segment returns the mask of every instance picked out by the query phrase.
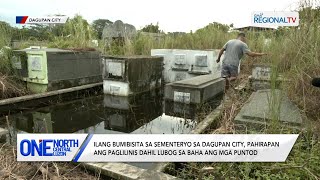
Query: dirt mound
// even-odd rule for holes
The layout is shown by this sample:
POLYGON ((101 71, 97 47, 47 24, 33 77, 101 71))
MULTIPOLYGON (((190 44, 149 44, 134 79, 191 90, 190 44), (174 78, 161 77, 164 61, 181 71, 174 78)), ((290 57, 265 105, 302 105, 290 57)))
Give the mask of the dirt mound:
POLYGON ((12 76, 10 76, 0 73, 0 94, 0 99, 2 99, 14 97, 25 95, 28 93, 26 89, 26 87, 24 87, 22 82, 19 82, 19 80, 12 76))
POLYGON ((56 180, 65 179, 81 179, 96 180, 101 179, 100 174, 91 174, 84 169, 80 167, 80 164, 74 165, 70 163, 65 163, 43 162, 17 162, 16 152, 17 152, 16 148, 5 144, 0 144, 0 179, 17 179, 22 180, 31 179, 35 180, 46 179, 52 179, 56 180))

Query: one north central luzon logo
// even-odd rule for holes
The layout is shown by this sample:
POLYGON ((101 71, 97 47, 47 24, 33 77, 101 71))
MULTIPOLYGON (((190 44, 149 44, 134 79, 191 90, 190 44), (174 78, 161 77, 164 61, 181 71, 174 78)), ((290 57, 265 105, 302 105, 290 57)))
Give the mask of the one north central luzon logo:
POLYGON ((284 24, 295 23, 297 21, 297 17, 289 16, 264 16, 263 13, 258 13, 260 14, 254 14, 253 21, 255 23, 284 23, 284 24))
POLYGON ((79 147, 79 141, 76 139, 46 139, 38 140, 38 141, 33 139, 31 140, 27 139, 23 139, 20 143, 20 152, 22 156, 67 156, 67 152, 71 152, 71 148, 78 147, 79 147))

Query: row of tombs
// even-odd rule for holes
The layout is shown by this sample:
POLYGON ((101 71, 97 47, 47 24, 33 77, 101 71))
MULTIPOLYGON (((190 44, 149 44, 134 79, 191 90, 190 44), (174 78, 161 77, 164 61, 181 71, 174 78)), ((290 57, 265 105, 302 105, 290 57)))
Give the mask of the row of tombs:
POLYGON ((12 59, 12 63, 18 74, 31 92, 38 93, 79 86, 103 82, 103 90, 105 94, 120 96, 129 96, 165 86, 165 97, 172 100, 187 103, 199 103, 215 96, 223 91, 223 79, 219 78, 221 70, 221 64, 215 62, 218 56, 219 50, 189 50, 167 49, 155 49, 151 50, 151 56, 136 56, 120 57, 106 56, 97 51, 81 51, 66 49, 44 48, 28 48, 21 50, 16 50, 12 59), (214 89, 214 91, 209 91, 209 88, 214 89))
MULTIPOLYGON (((161 90, 154 90, 149 92, 146 92, 131 96, 115 96, 105 94, 67 102, 63 102, 50 106, 43 107, 22 113, 12 114, 10 117, 10 127, 11 137, 15 137, 19 133, 85 133, 108 134, 128 133, 137 134, 180 134, 189 133, 195 128, 196 124, 203 114, 199 114, 200 110, 203 113, 209 113, 209 108, 213 109, 219 105, 222 99, 222 95, 206 103, 205 107, 200 108, 196 105, 172 102, 174 101, 163 100, 163 94, 161 90)), ((14 138, 10 140, 15 144, 14 138)))
MULTIPOLYGON (((200 104, 216 97, 224 91, 224 79, 220 78, 221 68, 221 64, 214 62, 218 55, 219 50, 202 50, 155 49, 151 50, 151 56, 141 56, 115 57, 102 55, 96 51, 80 51, 60 49, 44 48, 46 49, 27 49, 15 51, 15 55, 12 60, 15 69, 30 90, 37 93, 78 86, 96 83, 103 83, 103 88, 104 94, 111 96, 104 101, 119 102, 117 110, 129 104, 128 102, 123 104, 114 97, 128 97, 152 91, 154 89, 161 89, 164 85, 164 99, 177 102, 181 102, 185 104, 200 104)), ((252 74, 249 78, 251 88, 257 91, 252 94, 235 119, 235 123, 242 127, 246 128, 252 125, 262 129, 273 119, 270 114, 270 96, 277 100, 279 106, 278 119, 283 124, 294 126, 302 124, 302 116, 296 106, 290 102, 285 92, 278 88, 272 91, 271 82, 272 76, 271 67, 260 65, 253 68, 252 74)), ((276 86, 284 81, 281 76, 273 78, 276 86)), ((164 109, 170 108, 178 111, 180 106, 176 105, 172 107, 168 104, 164 109)), ((113 122, 122 122, 120 119, 113 122)))

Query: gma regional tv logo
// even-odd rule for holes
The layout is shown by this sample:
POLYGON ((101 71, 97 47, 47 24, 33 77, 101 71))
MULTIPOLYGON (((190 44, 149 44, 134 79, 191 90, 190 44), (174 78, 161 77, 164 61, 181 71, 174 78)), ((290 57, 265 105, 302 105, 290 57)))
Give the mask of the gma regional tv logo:
POLYGON ((251 18, 251 22, 253 26, 263 26, 267 27, 278 26, 298 26, 299 24, 299 13, 297 12, 293 12, 279 11, 277 12, 253 12, 251 18))
POLYGON ((66 16, 48 16, 40 17, 22 16, 16 16, 16 24, 58 24, 65 23, 67 21, 68 17, 66 16))
POLYGON ((72 152, 71 148, 78 148, 79 146, 79 140, 77 139, 42 139, 38 140, 32 139, 23 139, 20 143, 20 154, 23 156, 67 156, 67 153, 72 152))

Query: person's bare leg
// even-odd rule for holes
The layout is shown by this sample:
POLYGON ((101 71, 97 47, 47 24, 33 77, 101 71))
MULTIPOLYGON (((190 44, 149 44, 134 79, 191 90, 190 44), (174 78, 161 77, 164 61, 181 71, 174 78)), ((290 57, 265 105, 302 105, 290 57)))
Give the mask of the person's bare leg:
POLYGON ((234 81, 238 78, 236 77, 229 77, 228 80, 230 81, 234 81))
POLYGON ((235 81, 237 78, 236 76, 232 76, 228 78, 227 79, 229 88, 228 86, 229 89, 231 83, 235 81))
POLYGON ((225 78, 225 91, 229 89, 230 85, 229 80, 229 78, 225 78))

